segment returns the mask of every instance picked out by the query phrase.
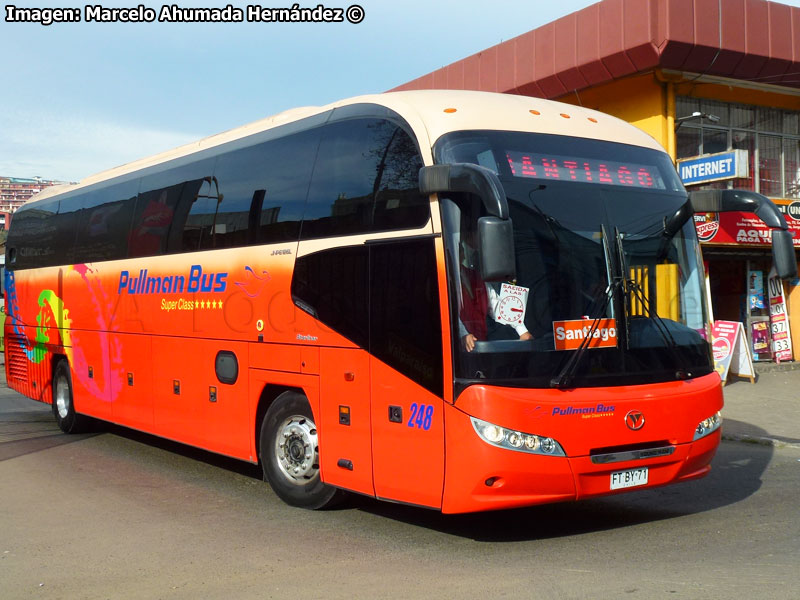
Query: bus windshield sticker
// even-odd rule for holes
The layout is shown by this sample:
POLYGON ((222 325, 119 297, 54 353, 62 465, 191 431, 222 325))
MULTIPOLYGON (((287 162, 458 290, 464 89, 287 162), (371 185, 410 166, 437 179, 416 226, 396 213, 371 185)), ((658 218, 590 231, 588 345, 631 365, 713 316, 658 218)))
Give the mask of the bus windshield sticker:
MULTIPOLYGON (((589 335, 594 321, 586 319, 577 320, 553 321, 553 330, 556 350, 574 350, 580 347, 584 339, 589 335)), ((591 338, 588 344, 588 349, 613 347, 617 347, 617 332, 615 318, 598 319, 598 325, 591 334, 591 338)))
POLYGON ((523 324, 525 316, 525 309, 529 292, 529 288, 503 283, 501 287, 496 309, 495 320, 499 323, 504 325, 517 326, 523 324))

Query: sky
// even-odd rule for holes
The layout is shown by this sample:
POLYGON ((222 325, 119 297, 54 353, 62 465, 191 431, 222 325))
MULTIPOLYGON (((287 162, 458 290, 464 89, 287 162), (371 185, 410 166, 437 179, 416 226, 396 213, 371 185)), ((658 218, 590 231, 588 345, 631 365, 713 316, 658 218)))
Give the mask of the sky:
MULTIPOLYGON (((0 103, 0 175, 71 181, 296 107, 322 104, 362 94, 382 92, 594 3, 586 0, 404 0, 315 0, 298 5, 347 9, 355 1, 363 8, 363 21, 337 23, 57 23, 47 26, 6 21, 6 10, 0 16, 0 64, 4 75, 0 103)), ((159 12, 166 0, 101 1, 104 8, 145 6, 159 12)), ((78 8, 83 16, 83 2, 12 2, 19 8, 78 8)), ((172 0, 180 7, 226 7, 227 1, 172 0)), ((260 6, 290 8, 294 2, 264 3, 260 6)), ((781 0, 788 4, 800 5, 800 0, 781 0)), ((249 3, 231 2, 237 8, 249 3)))
MULTIPOLYGON (((591 4, 584 0, 541 1, 537 0, 404 0, 356 0, 363 9, 363 19, 359 24, 346 23, 57 23, 47 26, 6 21, 5 10, 0 16, 0 63, 4 75, 0 103, 0 175, 78 181, 88 175, 296 107, 323 104, 349 97, 386 90, 591 4)), ((83 17, 84 2, 3 2, 22 8, 79 8, 83 17)), ((99 0, 104 8, 145 6, 160 11, 162 0, 133 0, 117 2, 99 0)), ((352 6, 348 0, 312 0, 299 6, 341 8, 352 6)), ((225 7, 227 1, 175 0, 179 7, 225 7)), ((261 3, 266 7, 291 7, 293 2, 261 3)), ((232 2, 238 8, 249 4, 232 2)))

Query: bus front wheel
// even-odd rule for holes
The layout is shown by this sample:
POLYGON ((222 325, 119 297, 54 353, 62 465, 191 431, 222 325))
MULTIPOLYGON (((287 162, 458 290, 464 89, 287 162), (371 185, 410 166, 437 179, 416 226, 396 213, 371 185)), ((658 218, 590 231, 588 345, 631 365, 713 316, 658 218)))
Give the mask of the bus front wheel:
POLYGON ((317 430, 308 401, 303 395, 296 392, 284 392, 270 406, 262 423, 260 435, 260 458, 265 479, 280 498, 289 505, 311 509, 318 509, 331 506, 340 500, 344 492, 325 484, 321 481, 319 469, 319 447, 317 430))
POLYGON ((53 395, 52 408, 55 419, 62 432, 70 434, 83 432, 86 427, 86 418, 78 414, 75 410, 73 398, 73 393, 70 369, 67 360, 61 359, 55 366, 53 377, 53 395))

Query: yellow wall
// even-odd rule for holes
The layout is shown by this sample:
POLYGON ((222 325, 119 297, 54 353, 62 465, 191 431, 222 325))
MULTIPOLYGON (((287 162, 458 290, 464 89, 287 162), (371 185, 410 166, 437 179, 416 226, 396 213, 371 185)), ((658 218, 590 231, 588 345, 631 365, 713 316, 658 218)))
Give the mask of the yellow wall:
POLYGON ((557 99, 563 102, 587 107, 616 116, 638 127, 656 139, 675 158, 674 117, 676 96, 687 96, 734 103, 758 105, 800 111, 800 96, 735 86, 735 81, 730 85, 689 81, 684 81, 682 75, 657 71, 636 75, 577 92, 573 92, 557 99))
POLYGON ((672 127, 671 110, 668 110, 667 84, 658 81, 654 73, 647 73, 618 80, 578 92, 573 92, 557 100, 598 110, 620 118, 638 127, 653 137, 665 148, 670 149, 670 128, 672 127))
POLYGON ((796 111, 800 110, 800 96, 783 94, 734 86, 708 83, 684 82, 675 84, 675 93, 679 96, 688 96, 733 103, 757 105, 787 109, 796 111))

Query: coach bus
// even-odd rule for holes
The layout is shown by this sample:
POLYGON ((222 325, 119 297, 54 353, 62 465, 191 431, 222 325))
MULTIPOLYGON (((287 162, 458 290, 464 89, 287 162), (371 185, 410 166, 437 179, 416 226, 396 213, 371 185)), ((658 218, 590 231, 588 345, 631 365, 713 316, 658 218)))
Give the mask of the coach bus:
POLYGON ((694 211, 751 207, 774 227, 775 260, 784 278, 796 267, 785 223, 767 199, 713 190, 690 201, 667 154, 650 137, 624 122, 598 112, 529 97, 472 92, 418 91, 365 96, 320 107, 295 110, 88 178, 76 185, 46 190, 17 212, 8 237, 6 372, 9 387, 49 405, 65 433, 80 432, 91 418, 107 421, 256 464, 280 499, 305 508, 327 507, 349 492, 456 513, 586 498, 699 478, 707 473, 720 440, 722 392, 711 357, 702 260, 693 223, 694 211))

